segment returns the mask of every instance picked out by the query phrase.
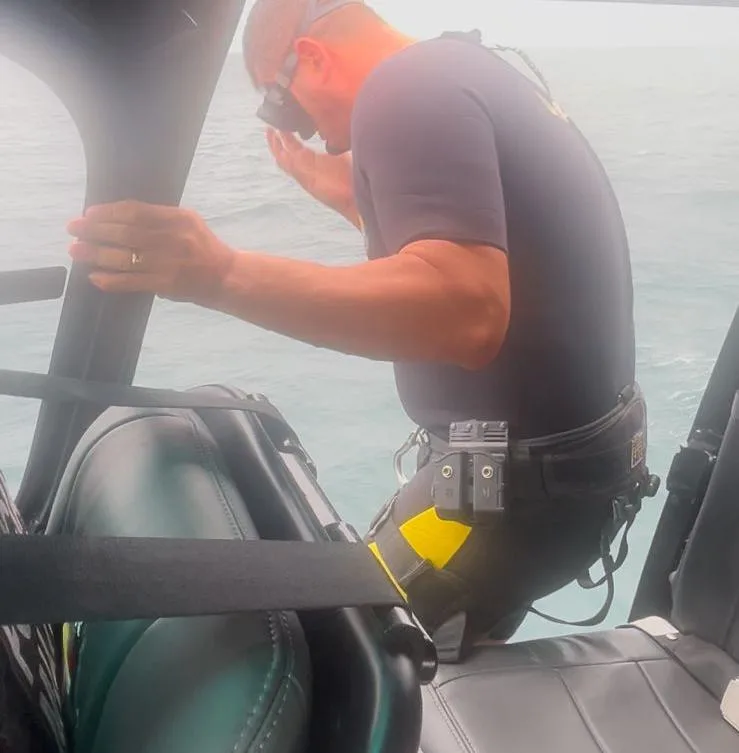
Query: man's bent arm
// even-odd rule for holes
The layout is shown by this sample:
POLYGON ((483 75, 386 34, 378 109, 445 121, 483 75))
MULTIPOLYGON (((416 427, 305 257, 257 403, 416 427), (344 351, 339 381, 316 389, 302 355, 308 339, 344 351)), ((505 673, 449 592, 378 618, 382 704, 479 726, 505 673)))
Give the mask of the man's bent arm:
POLYGON ((237 253, 213 307, 272 331, 318 346, 378 360, 443 362, 479 370, 494 358, 503 342, 508 326, 510 303, 507 256, 493 247, 456 244, 444 241, 421 241, 410 244, 393 256, 343 268, 249 252, 237 253))

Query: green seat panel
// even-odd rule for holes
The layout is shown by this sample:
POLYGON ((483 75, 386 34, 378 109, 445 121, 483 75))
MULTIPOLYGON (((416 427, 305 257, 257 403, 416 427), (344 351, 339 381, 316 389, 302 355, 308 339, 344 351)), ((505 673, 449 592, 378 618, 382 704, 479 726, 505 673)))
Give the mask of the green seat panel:
MULTIPOLYGON (((294 612, 260 612, 241 615, 85 624, 77 627, 74 649, 76 665, 68 699, 76 753, 302 753, 307 743, 311 683, 310 660, 301 626, 294 612)), ((194 412, 162 409, 108 409, 88 430, 71 458, 53 506, 47 532, 86 535, 252 539, 258 536, 245 504, 228 473, 214 438, 194 412)))

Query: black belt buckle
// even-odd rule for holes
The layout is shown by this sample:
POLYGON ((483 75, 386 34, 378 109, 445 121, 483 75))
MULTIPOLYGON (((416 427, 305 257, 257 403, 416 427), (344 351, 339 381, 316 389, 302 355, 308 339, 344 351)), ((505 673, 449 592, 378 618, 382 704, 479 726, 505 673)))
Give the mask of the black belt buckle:
POLYGON ((508 485, 508 469, 509 447, 507 422, 469 420, 450 425, 449 450, 435 465, 431 494, 438 517, 471 525, 490 525, 499 519, 506 511, 506 492, 508 485))

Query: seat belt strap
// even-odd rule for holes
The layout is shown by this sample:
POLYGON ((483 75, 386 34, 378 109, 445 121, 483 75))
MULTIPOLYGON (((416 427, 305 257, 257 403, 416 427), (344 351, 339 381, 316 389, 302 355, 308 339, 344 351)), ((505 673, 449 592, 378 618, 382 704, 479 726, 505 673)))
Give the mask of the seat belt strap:
MULTIPOLYGON (((611 567, 612 572, 616 572, 624 564, 629 552, 628 534, 635 521, 637 515, 641 508, 641 503, 639 499, 633 500, 622 498, 614 501, 614 516, 615 534, 624 525, 624 531, 615 560, 610 559, 610 545, 609 548, 608 563, 611 567)), ((608 578, 605 574, 598 581, 593 581, 588 570, 577 578, 578 586, 586 590, 594 589, 604 584, 608 578)))
POLYGON ((368 548, 362 543, 334 542, 253 541, 151 538, 116 538, 61 535, 0 535, 0 624, 33 624, 140 619, 210 615, 280 609, 313 610, 358 606, 404 606, 404 601, 368 548))
POLYGON ((104 407, 212 409, 244 411, 256 414, 264 421, 265 428, 272 438, 292 438, 294 433, 283 416, 265 397, 250 397, 244 398, 207 396, 194 392, 133 386, 110 382, 98 382, 46 374, 0 369, 0 395, 50 401, 82 402, 94 404, 104 407))

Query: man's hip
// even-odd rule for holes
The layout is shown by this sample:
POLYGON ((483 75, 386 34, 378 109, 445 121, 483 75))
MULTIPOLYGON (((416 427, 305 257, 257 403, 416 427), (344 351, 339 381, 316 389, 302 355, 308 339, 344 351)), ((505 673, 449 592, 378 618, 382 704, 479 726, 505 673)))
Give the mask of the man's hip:
MULTIPOLYGON (((410 482, 401 478, 401 488, 374 519, 366 541, 406 596, 411 606, 432 633, 458 612, 466 615, 466 632, 475 638, 486 636, 502 640, 512 636, 533 602, 570 583, 602 556, 603 535, 613 516, 613 499, 627 493, 634 479, 645 473, 646 409, 638 385, 606 416, 593 424, 559 435, 510 444, 510 470, 505 513, 486 525, 440 517, 434 503, 434 486, 439 484, 440 459, 449 456, 450 444, 419 429, 405 446, 418 445, 417 470, 410 482)), ((396 471, 401 466, 396 455, 396 471)))

